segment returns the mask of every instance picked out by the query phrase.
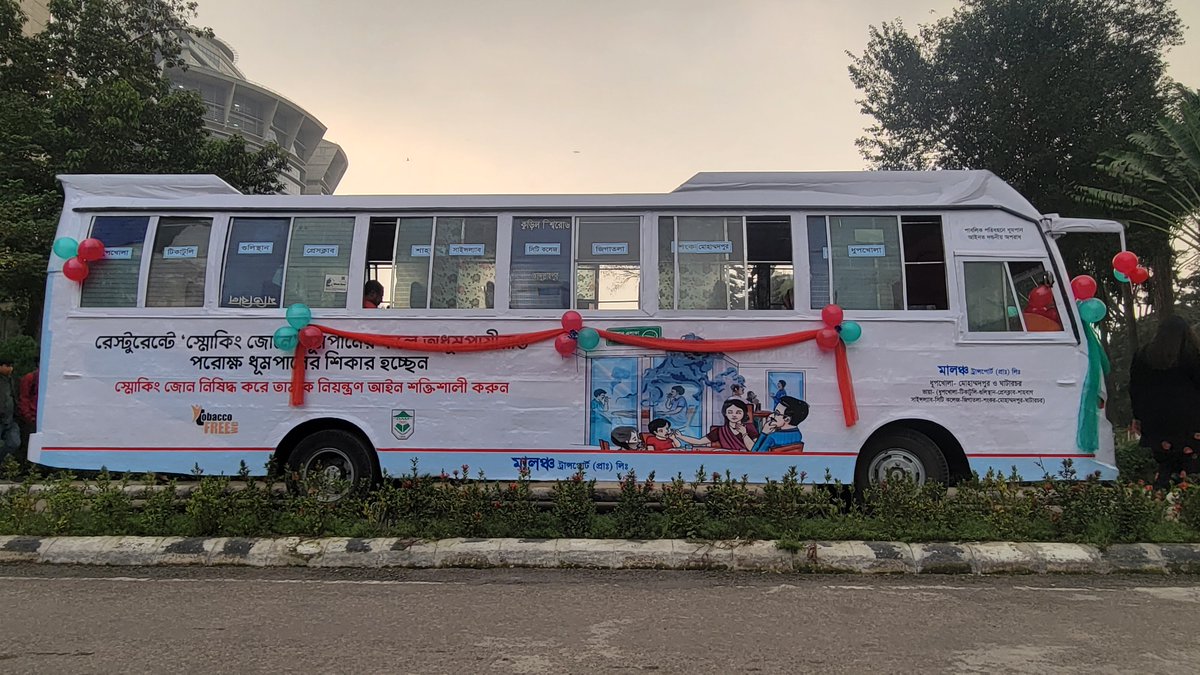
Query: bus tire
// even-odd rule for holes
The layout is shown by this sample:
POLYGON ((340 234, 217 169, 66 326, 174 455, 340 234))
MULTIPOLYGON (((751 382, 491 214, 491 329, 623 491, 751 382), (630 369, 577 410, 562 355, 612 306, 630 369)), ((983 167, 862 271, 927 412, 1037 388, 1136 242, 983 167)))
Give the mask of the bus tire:
POLYGON ((325 478, 345 484, 349 490, 342 490, 337 496, 343 496, 347 491, 364 489, 374 484, 377 478, 372 457, 372 450, 361 437, 351 432, 339 429, 324 429, 310 434, 299 441, 288 457, 287 472, 289 485, 295 490, 305 486, 311 475, 320 472, 325 478))
POLYGON ((950 478, 948 462, 937 444, 925 434, 908 428, 897 428, 872 438, 861 451, 856 468, 855 483, 860 492, 873 484, 907 475, 919 484, 934 482, 946 484, 950 478))

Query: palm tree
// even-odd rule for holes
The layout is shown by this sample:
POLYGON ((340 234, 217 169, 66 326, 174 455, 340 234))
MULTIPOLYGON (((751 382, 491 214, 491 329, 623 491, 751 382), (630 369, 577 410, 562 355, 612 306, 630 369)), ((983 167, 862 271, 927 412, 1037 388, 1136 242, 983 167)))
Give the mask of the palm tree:
POLYGON ((1190 250, 1191 263, 1200 255, 1200 92, 1179 87, 1177 100, 1171 113, 1159 119, 1152 131, 1133 134, 1128 139, 1132 148, 1106 154, 1097 168, 1115 180, 1119 187, 1112 189, 1084 187, 1079 190, 1084 200, 1115 209, 1127 214, 1129 223, 1165 233, 1177 243, 1190 250))

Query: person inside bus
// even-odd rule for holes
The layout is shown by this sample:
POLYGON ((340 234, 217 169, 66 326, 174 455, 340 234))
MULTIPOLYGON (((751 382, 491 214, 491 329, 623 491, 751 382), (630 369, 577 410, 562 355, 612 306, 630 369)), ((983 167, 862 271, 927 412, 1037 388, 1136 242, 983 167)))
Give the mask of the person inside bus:
POLYGON ((590 408, 590 427, 596 443, 610 437, 612 428, 612 419, 609 413, 610 398, 606 389, 599 388, 594 390, 590 408))
POLYGON ((744 401, 731 397, 722 404, 723 424, 719 426, 713 426, 709 433, 701 438, 692 438, 677 432, 674 437, 695 447, 706 447, 737 451, 750 451, 759 435, 758 430, 751 424, 749 408, 744 401))
POLYGON ((687 403, 685 397, 685 389, 679 385, 673 385, 662 404, 661 413, 663 417, 669 420, 674 424, 682 426, 686 421, 687 403))
POLYGON ((364 286, 362 308, 377 309, 383 301, 384 293, 384 289, 382 284, 376 280, 368 280, 364 286))
POLYGON ((1155 337, 1134 355, 1130 368, 1130 394, 1133 416, 1133 431, 1141 435, 1140 445, 1149 449, 1158 464, 1154 487, 1164 490, 1184 476, 1200 472, 1200 340, 1186 321, 1176 314, 1162 319, 1155 337))
POLYGON ((750 452, 773 452, 786 451, 789 446, 798 446, 804 439, 797 426, 806 419, 809 413, 809 406, 805 401, 789 396, 784 396, 777 404, 762 429, 763 435, 760 435, 751 448, 750 452))

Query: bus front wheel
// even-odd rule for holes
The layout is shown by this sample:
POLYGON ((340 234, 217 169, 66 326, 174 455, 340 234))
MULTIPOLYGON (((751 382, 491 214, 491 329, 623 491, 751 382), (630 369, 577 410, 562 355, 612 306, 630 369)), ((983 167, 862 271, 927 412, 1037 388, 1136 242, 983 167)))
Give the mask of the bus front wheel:
POLYGON ((870 440, 861 453, 856 469, 855 483, 860 491, 880 482, 907 479, 919 484, 930 482, 947 483, 949 479, 949 469, 947 461, 937 444, 925 434, 911 429, 900 428, 888 432, 870 440))
POLYGON ((329 491, 341 496, 353 489, 364 488, 375 482, 375 472, 370 449, 360 437, 348 431, 337 429, 326 429, 312 433, 300 440, 288 457, 287 465, 289 481, 294 489, 308 488, 314 485, 323 493, 329 491))

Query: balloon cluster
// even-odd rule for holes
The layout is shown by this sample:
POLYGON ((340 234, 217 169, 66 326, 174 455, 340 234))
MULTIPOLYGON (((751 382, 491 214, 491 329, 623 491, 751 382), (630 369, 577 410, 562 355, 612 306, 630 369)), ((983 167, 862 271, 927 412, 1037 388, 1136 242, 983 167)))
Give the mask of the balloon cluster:
POLYGON ((1094 324, 1104 319, 1107 313, 1107 307, 1102 301, 1094 297, 1097 290, 1097 282, 1089 275, 1079 275, 1072 279, 1071 286, 1073 294, 1078 306, 1081 318, 1088 324, 1094 324))
POLYGON ((295 303, 287 308, 286 317, 288 325, 283 326, 276 330, 273 337, 273 341, 276 348, 289 353, 293 352, 298 344, 307 349, 320 349, 324 344, 325 337, 323 331, 316 326, 311 325, 312 315, 311 309, 303 303, 295 303))
POLYGON ((562 317, 562 326, 569 332, 559 335, 555 340, 554 347, 559 354, 565 357, 574 353, 577 347, 585 351, 591 351, 599 345, 600 337, 598 332, 594 329, 584 327, 582 317, 577 311, 566 311, 562 317))
POLYGON ((86 279, 90 271, 88 263, 102 259, 105 255, 105 248, 103 242, 95 238, 89 238, 79 242, 69 237, 60 237, 53 242, 52 250, 56 256, 65 260, 63 267, 63 274, 69 279, 76 282, 81 282, 86 279))
POLYGON ((1132 251, 1122 251, 1114 256, 1112 262, 1115 278, 1124 283, 1141 284, 1148 280, 1150 273, 1149 269, 1139 264, 1139 258, 1132 251))
POLYGON ((856 322, 843 320, 844 313, 841 307, 835 304, 830 304, 822 309, 822 319, 826 327, 818 331, 816 341, 819 347, 824 350, 831 350, 837 347, 839 340, 848 345, 857 341, 862 335, 861 326, 856 322))

